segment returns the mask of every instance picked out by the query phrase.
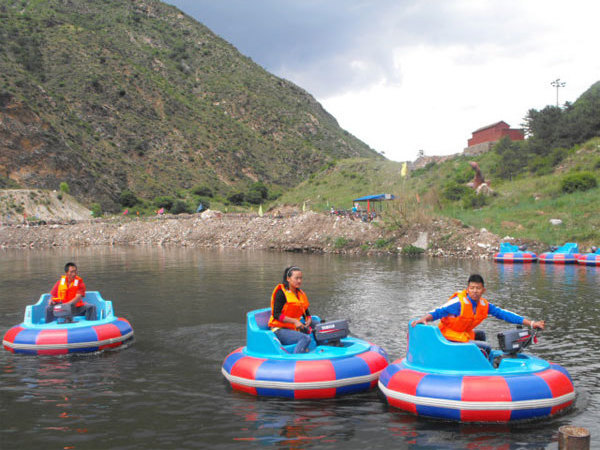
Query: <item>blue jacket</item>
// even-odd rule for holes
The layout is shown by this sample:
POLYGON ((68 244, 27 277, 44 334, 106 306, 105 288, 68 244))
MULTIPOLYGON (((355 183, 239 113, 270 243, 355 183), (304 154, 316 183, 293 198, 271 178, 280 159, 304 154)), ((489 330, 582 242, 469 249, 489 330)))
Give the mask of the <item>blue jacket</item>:
MULTIPOLYGON (((438 320, 444 317, 452 315, 453 316, 460 316, 461 306, 458 297, 455 297, 450 300, 444 305, 428 313, 433 316, 433 320, 438 320)), ((489 302, 489 307, 488 314, 507 322, 521 325, 524 319, 523 317, 510 311, 498 307, 489 302)), ((477 303, 467 295, 467 297, 470 301, 472 305, 474 314, 476 313, 477 303)))

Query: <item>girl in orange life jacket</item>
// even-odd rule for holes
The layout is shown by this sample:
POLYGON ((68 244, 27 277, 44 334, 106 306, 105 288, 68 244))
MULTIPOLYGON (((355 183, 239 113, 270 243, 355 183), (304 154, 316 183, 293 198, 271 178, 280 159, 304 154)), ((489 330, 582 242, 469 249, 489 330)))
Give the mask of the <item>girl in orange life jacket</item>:
POLYGON ((302 353, 306 351, 310 342, 310 326, 312 322, 310 314, 308 310, 309 304, 307 296, 300 288, 302 281, 302 271, 297 267, 293 266, 285 269, 283 277, 282 283, 276 286, 271 297, 271 316, 269 321, 269 325, 283 345, 287 345, 297 343, 293 353, 302 353), (304 323, 300 320, 304 318, 304 323))
POLYGON ((521 324, 534 328, 544 329, 545 322, 525 319, 521 316, 493 305, 482 296, 485 291, 483 278, 477 274, 469 276, 467 289, 452 295, 447 303, 441 307, 412 322, 412 326, 419 324, 425 324, 430 321, 441 319, 439 326, 441 332, 448 340, 456 342, 467 342, 472 341, 489 353, 490 347, 486 342, 480 342, 485 340, 485 332, 478 330, 474 330, 489 314, 508 323, 521 324))

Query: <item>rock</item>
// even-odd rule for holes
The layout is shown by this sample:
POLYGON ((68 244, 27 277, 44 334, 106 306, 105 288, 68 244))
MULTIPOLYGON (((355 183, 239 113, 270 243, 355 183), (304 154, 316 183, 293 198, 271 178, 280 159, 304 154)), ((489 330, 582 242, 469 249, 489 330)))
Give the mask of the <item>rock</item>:
POLYGON ((564 222, 560 219, 550 219, 549 221, 551 225, 556 226, 560 225, 564 222))

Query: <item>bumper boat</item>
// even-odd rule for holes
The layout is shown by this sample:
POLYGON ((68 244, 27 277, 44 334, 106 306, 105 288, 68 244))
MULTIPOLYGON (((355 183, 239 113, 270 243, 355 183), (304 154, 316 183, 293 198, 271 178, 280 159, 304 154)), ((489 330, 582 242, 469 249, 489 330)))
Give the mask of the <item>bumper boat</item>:
MULTIPOLYGON (((268 396, 304 399, 329 398, 368 390, 375 387, 380 373, 388 364, 387 353, 380 347, 350 336, 339 339, 334 345, 318 342, 313 333, 307 353, 293 354, 294 345, 284 346, 268 326, 271 310, 267 308, 247 313, 247 346, 239 348, 228 355, 223 362, 222 373, 230 383, 233 389, 258 396, 268 396)), ((314 325, 319 322, 318 316, 312 316, 314 325)))
POLYGON ((390 405, 420 416, 465 422, 510 422, 527 419, 549 417, 570 406, 576 397, 570 374, 563 367, 520 352, 533 338, 533 333, 528 329, 511 330, 498 335, 502 350, 492 350, 488 359, 474 343, 454 343, 445 339, 437 326, 409 324, 407 357, 391 364, 380 374, 379 387, 390 405))
POLYGON ((519 248, 518 246, 508 243, 501 243, 500 246, 499 252, 494 255, 494 261, 498 262, 519 263, 526 263, 535 262, 537 259, 537 255, 532 252, 527 252, 524 247, 519 248))
POLYGON ((72 316, 70 323, 59 318, 49 323, 45 323, 45 311, 51 294, 43 294, 37 303, 26 307, 23 323, 13 327, 6 332, 3 338, 3 345, 6 350, 15 353, 39 355, 50 355, 93 352, 120 346, 133 338, 133 330, 127 319, 115 317, 111 301, 104 300, 98 291, 88 291, 83 300, 96 306, 97 320, 86 320, 84 316, 72 316))
POLYGON ((577 263, 579 264, 591 266, 600 266, 600 249, 593 247, 591 253, 580 254, 577 259, 577 263))
POLYGON ((571 264, 576 263, 579 255, 579 251, 577 243, 567 243, 562 246, 557 248, 553 248, 552 251, 543 253, 539 255, 538 262, 542 263, 565 264, 571 264))

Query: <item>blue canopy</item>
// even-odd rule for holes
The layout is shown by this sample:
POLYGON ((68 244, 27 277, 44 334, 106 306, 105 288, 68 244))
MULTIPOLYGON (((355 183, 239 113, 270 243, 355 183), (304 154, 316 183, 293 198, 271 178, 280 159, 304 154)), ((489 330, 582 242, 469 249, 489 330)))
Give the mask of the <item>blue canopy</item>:
POLYGON ((370 201, 377 201, 392 200, 396 197, 392 194, 378 194, 376 195, 370 195, 361 197, 353 200, 353 202, 370 201))

